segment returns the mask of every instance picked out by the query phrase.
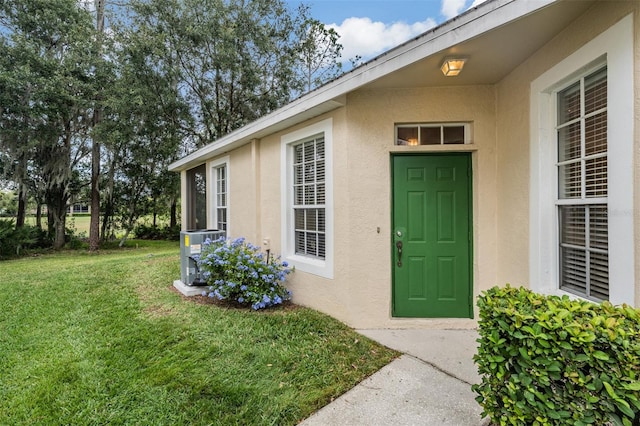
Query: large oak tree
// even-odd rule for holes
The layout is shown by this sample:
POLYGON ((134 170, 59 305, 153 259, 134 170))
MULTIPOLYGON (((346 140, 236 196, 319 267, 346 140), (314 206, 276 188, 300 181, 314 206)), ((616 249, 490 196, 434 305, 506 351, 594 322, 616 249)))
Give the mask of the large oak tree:
POLYGON ((160 205, 173 212, 172 223, 176 222, 175 214, 179 191, 179 177, 165 170, 168 164, 187 152, 203 146, 284 105, 293 98, 335 76, 340 50, 336 34, 308 16, 306 6, 291 11, 283 0, 132 0, 119 2, 103 0, 0 0, 0 167, 17 186, 19 197, 17 225, 24 223, 27 194, 45 202, 56 247, 64 245, 66 212, 72 197, 88 186, 92 204, 91 249, 98 249, 98 212, 103 216, 102 237, 106 236, 116 217, 128 234, 140 217, 153 212, 154 220, 160 205), (104 24, 106 12, 111 13, 108 26, 104 24))

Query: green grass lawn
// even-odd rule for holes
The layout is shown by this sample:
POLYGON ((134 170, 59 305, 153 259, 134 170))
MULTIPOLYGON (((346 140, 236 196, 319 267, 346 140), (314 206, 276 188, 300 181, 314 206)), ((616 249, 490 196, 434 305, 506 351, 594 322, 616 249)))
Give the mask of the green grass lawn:
POLYGON ((260 312, 220 307, 183 298, 171 288, 172 281, 179 276, 178 243, 156 242, 152 243, 130 242, 130 249, 106 251, 94 256, 83 252, 66 252, 0 262, 0 424, 76 425, 115 424, 168 425, 231 424, 295 424, 393 359, 397 354, 355 333, 336 320, 306 308, 292 307, 260 312))
MULTIPOLYGON (((86 214, 77 214, 73 215, 67 215, 66 222, 67 228, 71 229, 77 234, 82 233, 89 234, 90 215, 86 214)), ((36 217, 31 215, 30 215, 25 218, 27 224, 35 226, 36 224, 36 217)), ((42 225, 46 230, 47 223, 47 219, 45 214, 42 218, 42 225)))
MULTIPOLYGON (((76 235, 81 235, 83 234, 88 237, 90 224, 90 214, 75 214, 73 215, 67 215, 66 222, 67 228, 73 230, 76 235)), ((146 216, 139 219, 138 223, 150 225, 152 224, 152 216, 146 216)), ((158 217, 157 221, 158 227, 167 226, 169 222, 165 217, 158 217)), ((31 215, 26 217, 26 223, 32 225, 36 224, 36 217, 31 215)), ((47 221, 46 214, 42 219, 42 226, 46 228, 47 221)), ((101 221, 99 225, 103 225, 101 221)))

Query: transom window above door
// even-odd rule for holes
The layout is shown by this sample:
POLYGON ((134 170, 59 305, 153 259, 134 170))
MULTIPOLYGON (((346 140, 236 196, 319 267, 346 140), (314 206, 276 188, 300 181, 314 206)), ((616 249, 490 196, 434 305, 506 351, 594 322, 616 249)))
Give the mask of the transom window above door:
POLYGON ((424 123, 420 124, 404 124, 396 125, 395 130, 395 144, 401 146, 438 145, 443 145, 466 144, 470 143, 470 138, 469 123, 424 123))

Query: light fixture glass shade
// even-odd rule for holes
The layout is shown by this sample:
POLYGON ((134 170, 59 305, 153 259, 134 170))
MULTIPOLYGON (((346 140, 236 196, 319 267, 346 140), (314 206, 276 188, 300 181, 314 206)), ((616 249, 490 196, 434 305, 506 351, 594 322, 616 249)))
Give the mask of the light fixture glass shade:
POLYGON ((466 58, 446 58, 441 66, 441 70, 445 76, 449 77, 450 76, 457 76, 462 70, 466 61, 466 58))

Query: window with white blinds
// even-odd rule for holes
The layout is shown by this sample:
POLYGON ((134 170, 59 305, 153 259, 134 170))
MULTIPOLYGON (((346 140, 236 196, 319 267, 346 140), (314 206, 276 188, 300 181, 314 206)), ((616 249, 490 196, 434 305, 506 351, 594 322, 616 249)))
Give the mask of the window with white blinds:
POLYGON ((609 299, 608 222, 607 104, 607 69, 604 67, 580 79, 558 93, 557 97, 558 187, 557 205, 559 222, 560 288, 587 298, 599 301, 609 299))
POLYGON ((216 230, 227 230, 227 169, 226 164, 223 164, 214 168, 216 187, 215 199, 216 207, 216 230))
POLYGON ((321 259, 325 259, 326 253, 326 204, 325 142, 323 134, 293 145, 293 189, 294 238, 295 254, 321 259))

